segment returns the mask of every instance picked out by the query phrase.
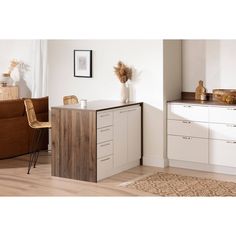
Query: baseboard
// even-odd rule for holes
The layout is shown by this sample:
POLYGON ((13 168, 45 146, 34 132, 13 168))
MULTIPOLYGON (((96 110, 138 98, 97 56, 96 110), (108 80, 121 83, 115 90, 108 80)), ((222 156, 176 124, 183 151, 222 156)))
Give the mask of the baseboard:
POLYGON ((204 171, 209 172, 227 174, 232 175, 236 175, 236 168, 234 167, 221 166, 213 165, 208 164, 191 162, 174 160, 169 160, 169 166, 172 167, 182 168, 196 170, 204 171))
POLYGON ((143 165, 147 166, 151 166, 163 168, 168 167, 169 163, 168 164, 168 159, 161 158, 156 156, 143 156, 143 165))

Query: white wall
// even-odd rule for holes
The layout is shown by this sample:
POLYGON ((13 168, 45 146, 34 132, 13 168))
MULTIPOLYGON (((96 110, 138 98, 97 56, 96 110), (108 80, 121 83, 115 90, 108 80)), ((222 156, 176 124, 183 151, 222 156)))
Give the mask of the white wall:
POLYGON ((183 82, 182 87, 183 91, 194 92, 199 80, 203 80, 208 92, 212 92, 212 89, 219 88, 236 88, 236 40, 183 40, 182 45, 182 63, 183 82))
MULTIPOLYGON (((182 84, 182 70, 181 72, 182 64, 182 47, 181 40, 164 40, 163 51, 163 58, 164 62, 163 66, 164 70, 163 69, 164 75, 163 74, 164 80, 164 117, 163 122, 164 130, 167 130, 167 101, 176 100, 181 98, 182 84)), ((164 165, 168 167, 167 150, 167 133, 165 132, 164 131, 163 136, 164 144, 163 142, 164 150, 164 154, 165 160, 164 165)))
MULTIPOLYGON (((16 59, 21 60, 25 63, 31 66, 33 56, 32 54, 33 40, 0 40, 0 74, 1 74, 7 71, 11 60, 15 58, 16 59)), ((19 85, 20 95, 22 97, 30 97, 31 93, 30 91, 31 85, 31 71, 25 73, 24 77, 19 81, 19 85)))
POLYGON ((50 103, 52 106, 61 105, 63 96, 66 95, 74 94, 81 98, 85 98, 89 100, 106 99, 115 100, 119 99, 120 89, 120 83, 114 73, 113 66, 120 60, 135 69, 134 79, 130 84, 133 91, 131 97, 134 101, 144 101, 144 164, 149 165, 162 165, 164 156, 163 137, 164 130, 163 123, 163 65, 163 40, 49 40, 48 45, 48 56, 49 88, 50 103), (93 50, 93 79, 77 78, 73 77, 73 50, 86 49, 93 50))

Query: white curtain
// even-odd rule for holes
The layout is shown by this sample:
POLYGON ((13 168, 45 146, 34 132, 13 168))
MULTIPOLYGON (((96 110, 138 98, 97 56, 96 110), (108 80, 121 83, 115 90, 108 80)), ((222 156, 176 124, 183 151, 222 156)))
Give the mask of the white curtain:
POLYGON ((34 40, 33 45, 33 53, 32 72, 32 97, 34 98, 43 97, 48 95, 48 88, 47 69, 47 40, 34 40))

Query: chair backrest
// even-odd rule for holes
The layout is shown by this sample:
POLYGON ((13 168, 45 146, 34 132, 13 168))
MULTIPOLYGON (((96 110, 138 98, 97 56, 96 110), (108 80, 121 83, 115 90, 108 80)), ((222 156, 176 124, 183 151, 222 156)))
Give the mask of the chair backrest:
POLYGON ((33 104, 31 100, 32 99, 25 99, 24 102, 26 112, 29 126, 33 128, 34 127, 33 125, 36 121, 37 123, 37 120, 33 104))
POLYGON ((78 98, 74 95, 69 95, 71 96, 65 96, 63 97, 63 101, 64 105, 75 104, 79 103, 79 102, 78 98))

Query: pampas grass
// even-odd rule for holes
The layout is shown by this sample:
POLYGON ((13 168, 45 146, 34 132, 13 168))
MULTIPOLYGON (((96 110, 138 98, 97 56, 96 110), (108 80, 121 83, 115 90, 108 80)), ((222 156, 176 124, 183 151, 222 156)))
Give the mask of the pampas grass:
POLYGON ((115 66, 114 69, 116 71, 114 71, 121 83, 126 83, 130 78, 131 80, 132 74, 132 69, 126 66, 123 62, 119 61, 116 68, 115 66))

